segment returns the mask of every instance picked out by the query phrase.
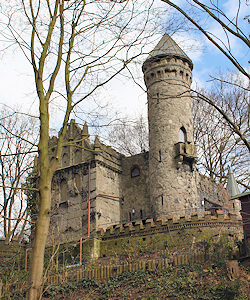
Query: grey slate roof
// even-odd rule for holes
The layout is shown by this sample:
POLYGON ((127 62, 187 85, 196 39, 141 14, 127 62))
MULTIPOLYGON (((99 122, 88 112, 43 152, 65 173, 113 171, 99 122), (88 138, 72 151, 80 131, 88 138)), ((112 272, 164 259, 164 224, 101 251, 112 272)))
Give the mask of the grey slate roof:
POLYGON ((231 197, 233 197, 240 194, 240 192, 236 181, 233 174, 232 168, 230 167, 229 169, 227 185, 227 190, 228 190, 231 197))
POLYGON ((148 57, 147 60, 154 57, 162 57, 166 56, 171 57, 176 57, 181 58, 189 62, 189 63, 192 68, 193 65, 191 60, 185 53, 176 43, 167 33, 165 33, 154 49, 150 52, 148 57))

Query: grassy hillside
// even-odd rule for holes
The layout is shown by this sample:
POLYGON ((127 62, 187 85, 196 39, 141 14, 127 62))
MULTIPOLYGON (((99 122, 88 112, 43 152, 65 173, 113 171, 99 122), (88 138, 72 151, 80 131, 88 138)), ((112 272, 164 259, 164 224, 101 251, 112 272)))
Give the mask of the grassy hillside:
POLYGON ((143 272, 141 271, 124 273, 107 281, 84 280, 76 283, 70 283, 58 286, 49 287, 44 295, 44 299, 66 299, 70 300, 91 299, 113 299, 169 299, 223 299, 227 300, 234 299, 250 299, 250 274, 249 270, 241 268, 240 273, 240 278, 233 281, 229 280, 225 267, 220 267, 213 265, 199 264, 176 267, 172 267, 159 271, 149 271, 143 272))

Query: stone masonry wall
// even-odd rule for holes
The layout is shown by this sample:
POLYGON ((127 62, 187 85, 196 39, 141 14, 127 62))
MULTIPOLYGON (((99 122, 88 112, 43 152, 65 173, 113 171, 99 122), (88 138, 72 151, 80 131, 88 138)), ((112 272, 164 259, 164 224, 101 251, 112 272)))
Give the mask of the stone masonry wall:
POLYGON ((212 179, 200 174, 197 171, 196 176, 196 181, 198 194, 200 203, 203 203, 207 201, 221 206, 227 209, 228 210, 233 210, 233 204, 231 200, 230 202, 230 196, 227 190, 219 183, 217 183, 212 179))
POLYGON ((148 152, 147 152, 129 157, 124 157, 122 160, 122 167, 123 171, 122 176, 122 186, 121 184, 123 198, 124 198, 123 204, 121 206, 121 221, 137 220, 141 219, 145 219, 152 216, 152 212, 150 207, 149 196, 149 188, 148 165, 148 152), (139 169, 139 176, 131 177, 131 173, 134 167, 139 169))
MULTIPOLYGON (((121 170, 121 155, 113 149, 104 145, 100 142, 97 136, 93 145, 89 142, 87 125, 85 124, 82 130, 73 120, 71 120, 65 137, 63 152, 58 168, 53 178, 52 189, 52 212, 48 244, 56 242, 74 241, 88 235, 88 195, 90 192, 90 234, 93 234, 101 225, 104 229, 108 225, 120 222, 120 199, 115 197, 120 197, 121 191, 120 185, 122 168, 121 170)), ((50 141, 51 150, 50 155, 51 160, 54 158, 55 150, 54 146, 58 138, 54 137, 50 141)))
POLYGON ((97 228, 101 227, 105 228, 111 224, 118 223, 120 222, 121 193, 120 184, 121 178, 121 174, 113 169, 109 168, 105 165, 100 162, 97 163, 96 192, 96 222, 97 228))
MULTIPOLYGON (((87 235, 87 210, 88 188, 88 163, 59 170, 56 172, 53 178, 52 189, 52 211, 50 229, 49 239, 48 243, 57 242, 65 242, 77 240, 81 237, 87 235)), ((91 181, 90 189, 95 191, 95 186, 96 170, 93 164, 90 173, 90 183, 91 181)), ((96 229, 95 220, 95 208, 92 202, 91 207, 91 232, 96 229)))

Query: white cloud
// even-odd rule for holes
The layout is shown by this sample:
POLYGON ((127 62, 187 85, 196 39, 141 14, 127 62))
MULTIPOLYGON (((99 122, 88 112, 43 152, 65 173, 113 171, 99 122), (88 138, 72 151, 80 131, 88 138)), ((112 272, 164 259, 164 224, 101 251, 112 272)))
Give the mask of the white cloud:
POLYGON ((178 33, 174 34, 172 38, 174 39, 174 40, 179 46, 188 56, 193 62, 194 63, 198 62, 201 60, 204 50, 204 43, 202 40, 198 40, 197 37, 189 32, 176 32, 178 33))
POLYGON ((250 14, 250 9, 248 5, 247 6, 247 1, 241 1, 229 0, 224 2, 223 3, 223 8, 225 12, 225 13, 230 19, 235 21, 235 19, 238 13, 238 17, 241 21, 245 16, 250 14), (239 5, 240 3, 240 7, 239 5))
POLYGON ((1 78, 0 83, 0 103, 5 104, 9 106, 22 106, 25 110, 34 111, 34 107, 33 104, 36 98, 34 82, 31 65, 25 60, 20 52, 17 49, 15 52, 11 52, 6 55, 0 59, 1 78))

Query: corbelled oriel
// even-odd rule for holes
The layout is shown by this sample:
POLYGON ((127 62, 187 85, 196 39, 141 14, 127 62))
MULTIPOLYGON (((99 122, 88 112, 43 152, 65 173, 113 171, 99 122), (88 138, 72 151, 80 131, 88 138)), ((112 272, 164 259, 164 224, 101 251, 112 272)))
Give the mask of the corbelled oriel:
POLYGON ((193 65, 191 60, 173 40, 169 35, 165 34, 143 64, 143 70, 145 83, 147 88, 148 100, 149 142, 149 170, 150 196, 151 208, 155 217, 166 215, 189 215, 191 212, 196 211, 200 208, 200 202, 198 205, 197 189, 195 178, 196 174, 194 168, 196 158, 196 154, 193 137, 193 124, 191 106, 190 87, 192 80, 192 71, 193 65))

